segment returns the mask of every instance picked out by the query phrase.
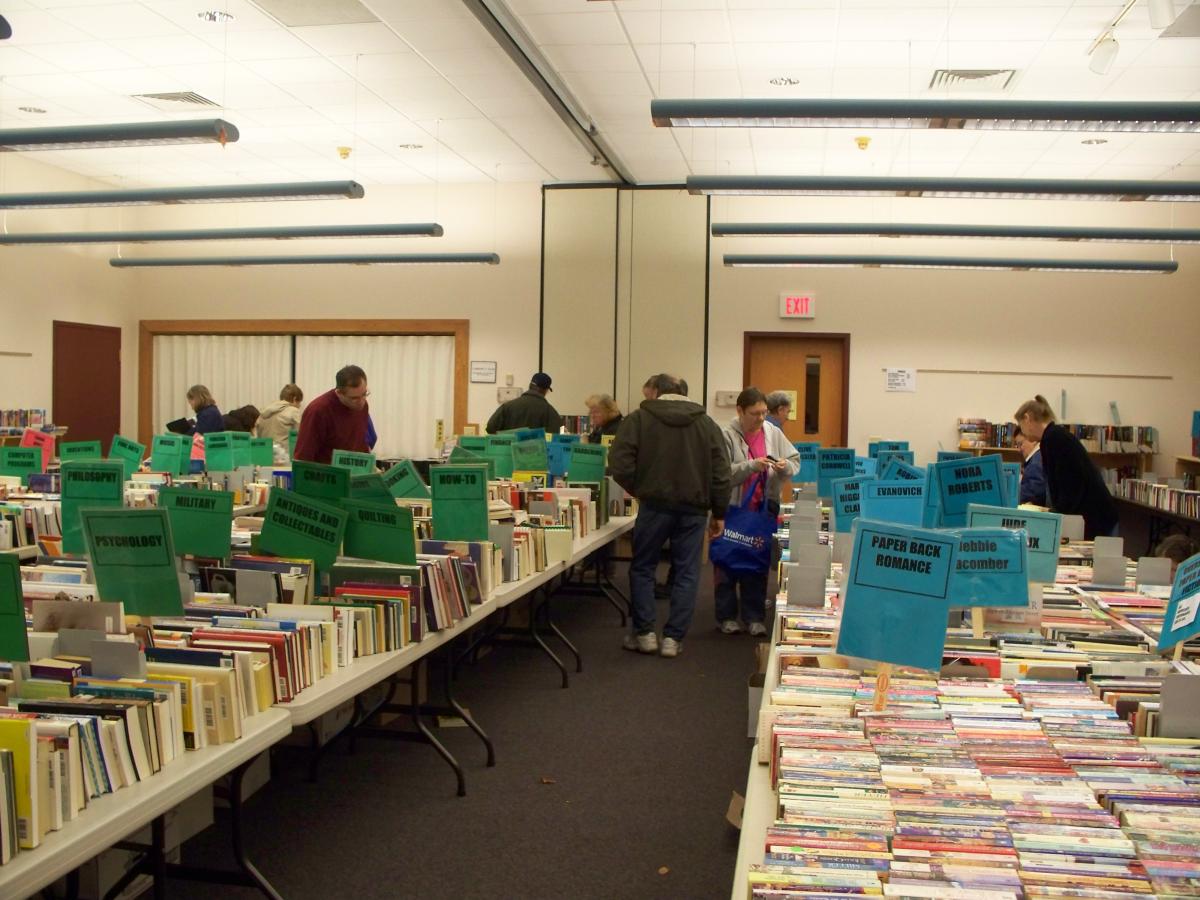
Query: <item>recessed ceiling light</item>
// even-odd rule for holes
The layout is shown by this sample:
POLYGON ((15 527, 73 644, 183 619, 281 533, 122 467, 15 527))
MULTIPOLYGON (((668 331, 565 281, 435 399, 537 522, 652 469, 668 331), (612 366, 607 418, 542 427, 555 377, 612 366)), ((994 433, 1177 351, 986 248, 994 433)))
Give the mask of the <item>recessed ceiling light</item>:
POLYGON ((776 86, 794 86, 800 84, 800 80, 792 77, 780 76, 769 80, 769 83, 776 86))
POLYGON ((197 13, 197 17, 204 22, 222 24, 230 22, 236 19, 234 15, 222 10, 206 10, 197 13))
POLYGON ((422 149, 424 145, 417 143, 405 143, 397 145, 398 149, 407 150, 413 150, 422 149))
POLYGON ((1106 144, 1109 140, 1102 138, 1090 138, 1082 141, 1081 143, 1084 145, 1090 145, 1088 146, 1106 144))
POLYGON ((44 114, 48 111, 43 108, 28 106, 21 106, 17 108, 23 112, 33 114, 44 114))

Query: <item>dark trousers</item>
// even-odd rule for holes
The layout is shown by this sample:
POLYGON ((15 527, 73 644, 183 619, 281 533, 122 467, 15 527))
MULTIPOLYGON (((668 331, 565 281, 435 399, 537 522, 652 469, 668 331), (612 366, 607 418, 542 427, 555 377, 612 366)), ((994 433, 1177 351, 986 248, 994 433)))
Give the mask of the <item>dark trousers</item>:
POLYGON ((768 572, 746 573, 734 573, 714 565, 714 603, 717 622, 739 619, 739 594, 740 592, 741 619, 747 623, 764 622, 768 579, 768 572))
POLYGON ((670 561, 676 576, 671 586, 669 616, 663 630, 663 636, 681 640, 686 635, 694 613, 707 514, 671 511, 652 508, 643 504, 639 509, 633 532, 633 556, 629 571, 631 605, 634 633, 641 634, 655 630, 656 609, 654 593, 655 573, 664 545, 670 540, 670 561))

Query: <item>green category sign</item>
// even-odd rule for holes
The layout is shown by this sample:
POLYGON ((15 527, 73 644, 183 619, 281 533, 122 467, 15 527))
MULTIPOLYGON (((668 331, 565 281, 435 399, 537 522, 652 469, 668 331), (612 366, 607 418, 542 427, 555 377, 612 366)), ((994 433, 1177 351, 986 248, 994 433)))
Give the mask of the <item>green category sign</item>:
POLYGON ((119 435, 114 435, 110 447, 108 456, 109 460, 120 460, 124 465, 124 479, 129 480, 134 472, 138 470, 145 455, 145 445, 119 435))
POLYGON ((478 454, 485 454, 488 446, 488 436, 484 435, 461 435, 457 437, 457 447, 471 451, 478 454))
POLYGON ((24 485, 28 485, 30 475, 39 473, 43 471, 43 458, 41 449, 36 447, 0 447, 0 475, 20 477, 24 485))
POLYGON ((451 451, 448 461, 454 464, 471 464, 487 466, 489 479, 494 479, 496 475, 496 458, 471 451, 457 445, 451 451))
POLYGON ((59 457, 62 462, 84 460, 100 460, 103 456, 102 446, 99 440, 92 441, 64 442, 59 446, 59 457))
POLYGON ((511 478, 514 470, 512 448, 516 441, 515 436, 510 433, 487 436, 487 444, 486 455, 495 459, 495 477, 504 479, 511 478))
POLYGON ((513 429, 507 429, 499 433, 503 435, 511 435, 516 442, 520 442, 535 439, 545 442, 547 434, 543 428, 521 427, 513 429))
POLYGON ((431 488, 433 501, 432 520, 434 539, 441 541, 483 541, 488 539, 488 513, 487 472, 483 466, 449 464, 433 467, 430 471, 431 488))
POLYGON ((376 468, 376 458, 374 453, 366 453, 347 450, 334 450, 332 456, 332 466, 348 469, 354 473, 367 473, 374 472, 376 468))
POLYGON ((270 467, 274 465, 274 441, 269 438, 251 438, 250 442, 251 464, 255 466, 270 467))
POLYGON ((350 473, 346 468, 305 461, 294 461, 292 468, 292 490, 302 495, 337 503, 349 496, 350 473))
POLYGON ((167 511, 171 525, 176 553, 198 556, 224 558, 230 555, 230 532, 234 501, 233 492, 185 488, 160 488, 158 505, 167 511))
POLYGON ((526 471, 545 472, 549 470, 548 445, 543 436, 519 441, 513 445, 512 450, 513 465, 514 471, 526 471))
POLYGON ((88 552, 100 597, 104 601, 123 603, 127 612, 141 616, 177 616, 183 614, 180 583, 168 514, 165 509, 83 509, 81 514, 88 552))
POLYGON ((295 430, 289 431, 288 440, 288 453, 289 459, 294 459, 295 453, 295 448, 299 432, 295 430))
POLYGON ((29 661, 28 639, 20 571, 20 561, 16 554, 11 552, 0 552, 0 660, 11 662, 29 661))
POLYGON ((349 500, 344 502, 347 513, 344 541, 344 551, 346 555, 360 558, 405 565, 416 565, 416 549, 412 510, 398 506, 384 507, 374 503, 349 500))
POLYGON ((151 450, 151 469, 156 472, 163 472, 175 475, 187 475, 190 471, 191 438, 184 435, 167 434, 155 436, 152 441, 151 450))
POLYGON ((80 511, 86 508, 119 508, 123 506, 124 496, 124 465, 119 461, 87 461, 63 462, 62 473, 63 551, 69 554, 83 554, 86 550, 80 511))
POLYGON ((208 472, 228 472, 236 468, 234 452, 233 437, 232 432, 214 432, 204 435, 205 467, 208 472))
POLYGON ((251 435, 247 432, 234 431, 230 432, 232 443, 234 468, 248 467, 252 465, 251 435))
POLYGON ((601 445, 576 443, 571 445, 567 476, 569 483, 586 482, 604 482, 605 474, 608 447, 601 445))
POLYGON ((400 499, 426 499, 430 497, 430 490, 420 476, 411 460, 401 460, 386 471, 382 476, 383 482, 393 498, 400 499))
POLYGON ((292 491, 275 489, 270 494, 258 546, 261 550, 278 556, 314 560, 319 570, 327 571, 336 560, 341 547, 347 519, 347 513, 336 506, 292 491))
POLYGON ((357 475, 350 475, 349 499, 391 507, 395 506, 394 500, 386 485, 382 476, 376 473, 357 475))

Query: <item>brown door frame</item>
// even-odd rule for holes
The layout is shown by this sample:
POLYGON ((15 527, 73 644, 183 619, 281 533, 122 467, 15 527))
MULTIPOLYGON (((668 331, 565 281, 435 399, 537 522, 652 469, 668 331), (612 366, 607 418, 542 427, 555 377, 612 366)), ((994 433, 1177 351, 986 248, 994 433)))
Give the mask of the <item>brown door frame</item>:
POLYGON ((843 346, 843 373, 841 446, 847 446, 848 436, 849 384, 850 360, 850 335, 845 333, 791 332, 768 331, 744 331, 743 356, 743 385, 749 384, 750 372, 750 349, 753 338, 792 339, 822 339, 840 341, 843 346))
POLYGON ((148 446, 152 437, 153 371, 154 365, 153 338, 157 335, 220 334, 233 335, 389 335, 452 336, 455 340, 453 417, 455 433, 461 433, 467 419, 470 320, 443 319, 411 320, 375 319, 243 320, 140 320, 139 325, 138 425, 139 440, 148 446))

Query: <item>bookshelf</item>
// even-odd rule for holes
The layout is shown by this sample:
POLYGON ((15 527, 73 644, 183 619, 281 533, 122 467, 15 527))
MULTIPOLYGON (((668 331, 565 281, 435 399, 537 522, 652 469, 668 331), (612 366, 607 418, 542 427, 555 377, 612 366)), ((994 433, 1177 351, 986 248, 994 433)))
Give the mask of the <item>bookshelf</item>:
MULTIPOLYGON (((25 427, 0 427, 0 446, 18 446, 26 429, 25 427)), ((52 434, 57 441, 61 441, 67 434, 68 428, 64 426, 29 426, 33 430, 52 434)))
POLYGON ((1192 456, 1176 456, 1175 471, 1176 477, 1183 479, 1185 488, 1195 490, 1200 482, 1200 457, 1192 456))
MULTIPOLYGON (((1152 453, 1139 451, 1127 452, 1097 451, 1089 450, 1089 456, 1099 469, 1113 469, 1132 468, 1136 470, 1139 477, 1149 470, 1153 457, 1152 453)), ((977 456, 999 454, 1007 461, 1016 462, 1020 461, 1020 453, 1016 448, 1008 447, 987 446, 985 447, 964 447, 960 449, 977 456)), ((1198 460, 1196 471, 1200 473, 1200 460, 1198 460)))

